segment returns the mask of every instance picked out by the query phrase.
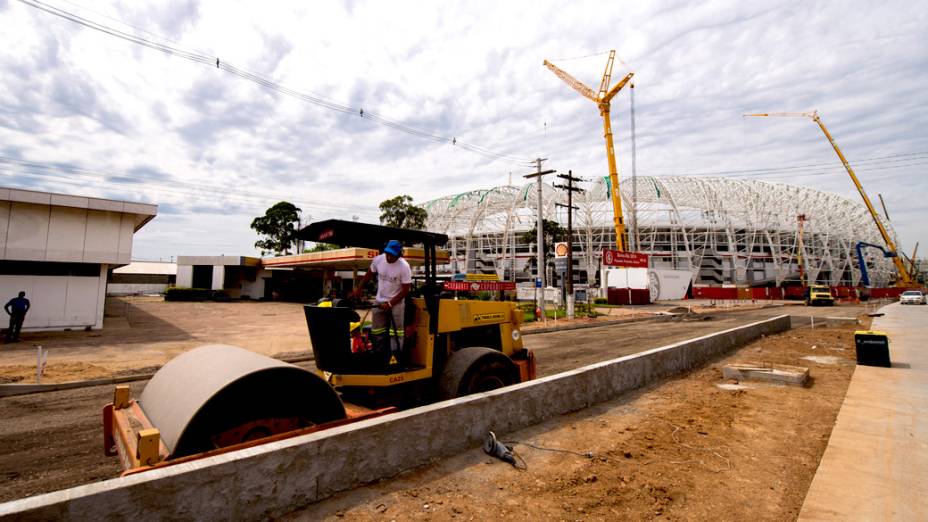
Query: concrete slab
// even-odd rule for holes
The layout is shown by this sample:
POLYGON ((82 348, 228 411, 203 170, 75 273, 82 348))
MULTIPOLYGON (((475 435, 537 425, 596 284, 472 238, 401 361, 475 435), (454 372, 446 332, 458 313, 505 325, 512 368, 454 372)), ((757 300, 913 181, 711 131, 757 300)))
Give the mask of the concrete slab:
POLYGON ((921 307, 903 307, 898 304, 892 304, 881 309, 886 315, 874 319, 872 328, 889 333, 892 368, 861 366, 856 368, 829 442, 800 513, 799 520, 928 520, 928 418, 924 414, 928 399, 928 309, 921 307))
POLYGON ((628 391, 699 366, 754 339, 789 329, 789 318, 785 315, 501 389, 425 406, 316 433, 116 479, 0 504, 0 516, 23 520, 174 519, 265 519, 287 513, 343 490, 378 480, 481 445, 487 431, 505 434, 561 414, 576 411, 616 397, 628 391))
POLYGON ((784 365, 770 365, 746 363, 727 364, 722 368, 723 378, 732 379, 740 382, 750 380, 770 382, 793 385, 804 386, 808 380, 809 368, 784 365))

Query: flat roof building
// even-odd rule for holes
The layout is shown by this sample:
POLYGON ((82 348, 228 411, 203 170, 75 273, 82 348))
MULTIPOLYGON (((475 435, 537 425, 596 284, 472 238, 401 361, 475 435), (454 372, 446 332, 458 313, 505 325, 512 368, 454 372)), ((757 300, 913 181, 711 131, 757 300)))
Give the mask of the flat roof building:
POLYGON ((134 234, 158 213, 155 205, 0 187, 0 301, 5 302, 23 290, 32 304, 23 324, 23 330, 48 330, 82 328, 100 329, 103 325, 103 311, 108 269, 130 263, 134 234))

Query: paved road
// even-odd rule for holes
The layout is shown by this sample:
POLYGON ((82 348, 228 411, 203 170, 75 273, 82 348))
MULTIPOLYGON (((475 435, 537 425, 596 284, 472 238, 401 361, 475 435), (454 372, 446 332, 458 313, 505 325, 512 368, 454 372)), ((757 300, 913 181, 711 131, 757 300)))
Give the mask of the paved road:
MULTIPOLYGON (((120 470, 115 458, 104 457, 102 451, 101 408, 112 399, 112 385, 0 399, 0 449, 0 502, 101 480, 117 476, 120 470)), ((853 317, 863 309, 856 307, 840 307, 832 309, 813 309, 792 306, 758 310, 709 314, 713 318, 705 321, 644 322, 525 336, 525 344, 539 355, 539 374, 547 375, 725 329, 785 313, 795 314, 799 313, 853 317)), ((132 383, 132 394, 136 397, 140 394, 145 381, 132 383)))
POLYGON ((928 418, 924 414, 928 396, 928 306, 904 306, 893 304, 881 310, 887 315, 874 319, 873 329, 885 331, 889 336, 892 368, 857 366, 827 447, 800 513, 800 520, 928 520, 928 418))
POLYGON ((524 342, 526 347, 536 352, 540 377, 631 354, 742 325, 747 323, 785 314, 796 315, 813 315, 817 317, 853 317, 864 309, 859 307, 811 308, 800 306, 788 306, 745 311, 738 311, 702 314, 694 319, 678 318, 672 321, 648 321, 526 336, 524 342))

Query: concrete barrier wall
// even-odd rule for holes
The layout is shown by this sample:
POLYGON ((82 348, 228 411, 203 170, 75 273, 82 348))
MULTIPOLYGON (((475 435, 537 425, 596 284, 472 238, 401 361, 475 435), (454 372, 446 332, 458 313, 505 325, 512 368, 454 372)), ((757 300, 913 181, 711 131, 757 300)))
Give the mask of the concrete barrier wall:
POLYGON ((820 316, 816 317, 799 315, 790 315, 791 324, 790 328, 796 328, 814 326, 830 326, 850 324, 860 324, 856 317, 826 317, 820 316))
POLYGON ((790 328, 790 318, 786 315, 585 367, 503 389, 426 406, 317 433, 171 467, 1 504, 0 517, 13 517, 19 520, 60 519, 76 520, 193 518, 200 519, 258 519, 281 515, 350 488, 387 477, 439 458, 450 456, 480 445, 489 429, 502 434, 533 425, 557 415, 578 410, 614 398, 630 390, 697 367, 763 335, 784 331, 790 328))

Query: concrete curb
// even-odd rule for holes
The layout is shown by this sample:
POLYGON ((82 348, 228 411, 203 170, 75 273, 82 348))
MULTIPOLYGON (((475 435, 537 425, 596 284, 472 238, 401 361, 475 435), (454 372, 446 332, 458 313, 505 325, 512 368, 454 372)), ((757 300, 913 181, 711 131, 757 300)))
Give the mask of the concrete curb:
POLYGON ((378 480, 481 445, 489 429, 502 435, 568 412, 580 410, 656 381, 704 365, 711 360, 761 336, 789 330, 789 316, 781 316, 505 388, 417 408, 316 433, 178 465, 0 504, 0 516, 19 520, 186 519, 263 519, 281 516, 341 491, 378 480))
POLYGON ((628 324, 642 322, 659 321, 666 321, 674 317, 674 314, 666 314, 662 315, 656 315, 652 317, 643 317, 627 319, 620 319, 591 323, 584 323, 555 327, 545 327, 522 330, 522 336, 530 335, 591 328, 613 326, 623 324, 628 324))
MULTIPOLYGON (((814 325, 824 326, 842 324, 859 324, 857 317, 815 317, 814 325)), ((791 324, 791 328, 807 327, 813 325, 812 316, 804 316, 790 315, 791 324)))

